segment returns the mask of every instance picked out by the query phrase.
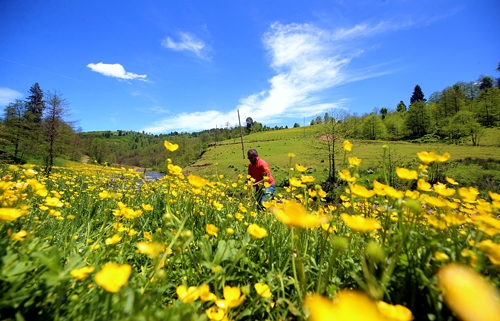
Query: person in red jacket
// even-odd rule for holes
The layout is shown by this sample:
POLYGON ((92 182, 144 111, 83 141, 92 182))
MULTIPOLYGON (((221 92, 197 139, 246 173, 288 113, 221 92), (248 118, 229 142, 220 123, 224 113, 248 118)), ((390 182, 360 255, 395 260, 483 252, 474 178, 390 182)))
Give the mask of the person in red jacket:
POLYGON ((271 173, 270 167, 267 162, 258 156, 258 152, 254 149, 250 149, 247 153, 247 157, 251 163, 248 166, 248 175, 254 180, 252 184, 255 188, 257 197, 257 201, 260 207, 263 208, 263 202, 271 199, 273 195, 276 188, 275 182, 273 177, 271 173), (269 184, 265 186, 265 181, 269 184))

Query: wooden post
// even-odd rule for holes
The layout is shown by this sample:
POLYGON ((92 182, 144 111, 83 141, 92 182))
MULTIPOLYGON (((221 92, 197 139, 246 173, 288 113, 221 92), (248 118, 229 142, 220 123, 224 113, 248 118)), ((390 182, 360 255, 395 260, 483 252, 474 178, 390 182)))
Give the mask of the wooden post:
POLYGON ((245 159, 245 152, 243 139, 241 123, 240 118, 239 109, 237 110, 239 123, 240 131, 241 143, 242 147, 243 159, 245 159))

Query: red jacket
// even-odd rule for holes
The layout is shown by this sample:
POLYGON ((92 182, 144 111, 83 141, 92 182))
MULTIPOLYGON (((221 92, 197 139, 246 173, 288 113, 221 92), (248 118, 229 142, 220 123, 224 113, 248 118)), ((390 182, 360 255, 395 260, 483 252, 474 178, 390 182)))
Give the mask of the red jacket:
POLYGON ((271 185, 274 185, 275 183, 274 179, 271 173, 270 167, 269 167, 268 163, 259 157, 258 156, 254 164, 250 163, 248 166, 248 171, 250 175, 254 178, 256 182, 261 181, 266 175, 268 178, 267 182, 271 185))

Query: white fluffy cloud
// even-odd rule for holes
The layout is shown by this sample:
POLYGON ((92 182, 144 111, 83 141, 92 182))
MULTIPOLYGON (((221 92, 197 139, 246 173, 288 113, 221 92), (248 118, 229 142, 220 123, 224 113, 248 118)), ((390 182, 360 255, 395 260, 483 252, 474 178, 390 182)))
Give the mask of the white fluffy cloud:
POLYGON ((130 72, 125 71, 124 67, 120 64, 107 64, 100 62, 96 64, 90 63, 87 65, 91 70, 102 74, 106 76, 113 77, 126 80, 132 80, 136 79, 137 80, 146 81, 147 75, 141 75, 130 72))
POLYGON ((324 30, 309 24, 286 24, 274 23, 263 37, 263 43, 271 58, 271 66, 275 72, 274 76, 268 80, 269 88, 241 99, 235 109, 225 113, 212 110, 193 113, 183 113, 167 119, 160 120, 144 130, 155 133, 175 130, 186 131, 195 131, 212 128, 228 122, 233 123, 237 116, 237 108, 243 120, 249 117, 269 124, 282 122, 287 119, 300 119, 342 107, 344 100, 328 101, 326 96, 330 89, 341 84, 377 76, 385 74, 372 67, 361 70, 349 70, 348 66, 351 60, 361 53, 359 49, 348 50, 344 44, 351 39, 379 32, 384 28, 381 24, 371 28, 365 25, 358 25, 350 29, 340 29, 333 31, 324 30))
POLYGON ((169 37, 165 38, 161 43, 163 47, 177 51, 183 51, 185 50, 193 53, 197 56, 202 59, 209 60, 210 47, 206 45, 203 41, 199 39, 195 36, 189 33, 181 32, 180 35, 180 41, 176 42, 169 37))
POLYGON ((6 87, 0 87, 0 106, 5 106, 9 104, 10 103, 15 101, 15 99, 19 99, 23 96, 21 93, 6 87))

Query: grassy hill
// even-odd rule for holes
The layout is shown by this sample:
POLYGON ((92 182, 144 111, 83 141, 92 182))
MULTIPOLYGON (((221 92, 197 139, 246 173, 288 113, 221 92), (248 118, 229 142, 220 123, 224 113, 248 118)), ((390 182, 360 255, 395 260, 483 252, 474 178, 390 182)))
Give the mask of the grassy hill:
MULTIPOLYGON (((240 138, 223 141, 216 146, 209 147, 199 160, 184 169, 185 173, 191 173, 202 176, 213 177, 222 174, 228 177, 235 177, 239 174, 246 175, 248 163, 246 156, 246 151, 251 148, 257 149, 260 156, 270 164, 274 176, 278 184, 282 183, 288 176, 289 170, 295 163, 310 167, 309 174, 316 177, 316 182, 324 181, 328 174, 328 150, 325 142, 320 139, 321 134, 317 125, 304 127, 256 133, 244 137, 244 150, 243 152, 240 138), (294 158, 290 160, 289 153, 295 154, 294 158)), ((474 186, 475 180, 483 179, 484 174, 496 182, 500 182, 500 129, 487 129, 485 135, 481 141, 482 146, 460 145, 454 145, 439 143, 414 143, 399 141, 394 142, 380 141, 351 141, 354 145, 352 152, 347 155, 363 159, 360 170, 368 175, 369 180, 380 176, 384 144, 388 146, 394 166, 413 166, 417 159, 416 154, 421 151, 433 151, 439 154, 449 152, 451 157, 447 164, 447 171, 457 179, 474 186)), ((341 141, 338 141, 336 151, 336 164, 338 169, 342 168, 344 158, 342 148, 341 141)))

